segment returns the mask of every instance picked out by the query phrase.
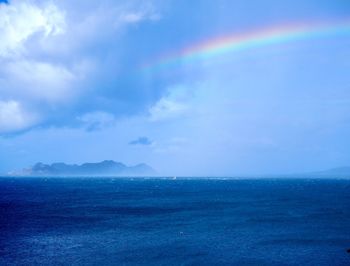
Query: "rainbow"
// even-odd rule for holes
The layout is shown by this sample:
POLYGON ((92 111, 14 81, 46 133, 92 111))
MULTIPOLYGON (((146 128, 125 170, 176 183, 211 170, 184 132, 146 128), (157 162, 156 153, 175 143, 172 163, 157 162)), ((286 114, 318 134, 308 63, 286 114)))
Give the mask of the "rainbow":
POLYGON ((205 60, 228 53, 240 52, 250 49, 254 49, 266 46, 281 44, 303 40, 323 38, 330 36, 346 35, 350 35, 350 21, 343 21, 329 24, 321 23, 293 24, 267 28, 241 34, 230 34, 205 41, 186 48, 158 58, 142 66, 142 70, 155 70, 170 67, 182 63, 190 63, 200 59, 205 60))

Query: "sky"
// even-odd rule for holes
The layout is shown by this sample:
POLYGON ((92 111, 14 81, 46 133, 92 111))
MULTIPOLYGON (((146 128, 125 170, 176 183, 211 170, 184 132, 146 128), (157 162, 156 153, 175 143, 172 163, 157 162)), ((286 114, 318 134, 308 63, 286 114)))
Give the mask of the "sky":
POLYGON ((350 4, 347 0, 216 0, 130 0, 126 1, 12 0, 0 2, 0 172, 5 172, 42 162, 46 163, 61 162, 72 163, 95 162, 110 159, 130 165, 147 162, 162 175, 195 176, 232 176, 307 172, 350 165, 350 4))

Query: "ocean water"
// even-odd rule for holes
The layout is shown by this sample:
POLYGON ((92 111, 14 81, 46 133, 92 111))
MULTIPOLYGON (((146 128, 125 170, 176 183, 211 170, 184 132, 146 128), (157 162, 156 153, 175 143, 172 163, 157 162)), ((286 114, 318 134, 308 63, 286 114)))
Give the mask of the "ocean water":
POLYGON ((80 178, 0 178, 0 265, 267 265, 350 265, 350 253, 346 253, 350 246, 350 180, 298 179, 226 180, 164 180, 156 179, 80 178))

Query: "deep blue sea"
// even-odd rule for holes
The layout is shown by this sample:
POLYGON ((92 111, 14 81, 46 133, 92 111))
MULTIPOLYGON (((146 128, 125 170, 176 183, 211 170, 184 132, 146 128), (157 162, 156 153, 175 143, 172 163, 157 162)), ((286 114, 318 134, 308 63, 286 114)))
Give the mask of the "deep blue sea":
POLYGON ((350 254, 346 252, 350 247, 350 180, 310 179, 184 180, 96 178, 0 178, 0 265, 219 265, 350 265, 350 254))

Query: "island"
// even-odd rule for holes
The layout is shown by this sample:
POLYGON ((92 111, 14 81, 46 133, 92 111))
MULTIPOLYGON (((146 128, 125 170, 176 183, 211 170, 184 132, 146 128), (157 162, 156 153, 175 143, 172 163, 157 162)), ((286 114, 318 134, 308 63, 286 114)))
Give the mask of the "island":
POLYGON ((76 164, 56 163, 48 164, 40 163, 42 162, 37 163, 31 167, 22 170, 9 173, 9 175, 26 176, 127 176, 156 176, 156 171, 152 167, 148 165, 143 163, 132 166, 128 166, 120 162, 116 162, 112 160, 103 160, 105 161, 94 163, 84 163, 80 165, 76 164))

